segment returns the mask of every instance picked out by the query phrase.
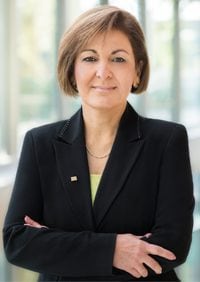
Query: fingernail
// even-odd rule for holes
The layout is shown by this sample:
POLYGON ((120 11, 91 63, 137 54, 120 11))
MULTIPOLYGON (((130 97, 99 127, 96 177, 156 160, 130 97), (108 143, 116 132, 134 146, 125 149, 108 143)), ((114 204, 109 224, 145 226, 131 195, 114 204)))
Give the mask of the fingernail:
POLYGON ((176 256, 173 254, 171 254, 171 259, 174 260, 176 259, 176 256))
POLYGON ((157 270, 157 274, 161 274, 162 272, 162 268, 160 268, 157 270))

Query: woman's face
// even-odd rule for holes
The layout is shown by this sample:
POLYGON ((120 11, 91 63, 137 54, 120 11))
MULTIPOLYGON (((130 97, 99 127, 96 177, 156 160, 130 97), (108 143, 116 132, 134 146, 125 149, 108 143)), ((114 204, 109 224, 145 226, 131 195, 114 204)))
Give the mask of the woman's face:
POLYGON ((115 107, 124 107, 132 86, 138 79, 133 51, 129 40, 125 34, 120 31, 114 30, 109 31, 109 32, 98 35, 87 44, 80 52, 76 58, 74 76, 75 74, 75 80, 79 94, 82 99, 82 105, 100 109, 107 109, 115 107))

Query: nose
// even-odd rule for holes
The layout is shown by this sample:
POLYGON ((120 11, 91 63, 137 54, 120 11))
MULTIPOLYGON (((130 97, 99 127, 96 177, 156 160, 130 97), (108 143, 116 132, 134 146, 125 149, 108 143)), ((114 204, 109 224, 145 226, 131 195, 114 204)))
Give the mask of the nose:
POLYGON ((112 77, 112 73, 108 65, 108 63, 100 62, 102 63, 99 63, 96 70, 96 74, 97 78, 102 79, 108 79, 112 77))

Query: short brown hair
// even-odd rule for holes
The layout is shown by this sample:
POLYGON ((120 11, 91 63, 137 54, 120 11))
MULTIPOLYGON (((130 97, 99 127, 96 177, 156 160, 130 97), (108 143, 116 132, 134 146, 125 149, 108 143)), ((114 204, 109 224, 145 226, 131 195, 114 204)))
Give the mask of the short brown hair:
POLYGON ((65 32, 61 40, 58 53, 58 79, 61 90, 67 95, 76 96, 78 92, 75 85, 74 72, 74 64, 77 56, 82 48, 86 45, 88 41, 96 35, 113 29, 123 32, 128 38, 131 44, 136 62, 136 68, 140 70, 140 81, 137 88, 132 87, 131 92, 138 94, 146 90, 148 85, 150 68, 149 65, 149 61, 143 32, 137 20, 133 15, 126 11, 116 7, 107 5, 103 5, 91 9, 79 16, 72 26, 65 32))

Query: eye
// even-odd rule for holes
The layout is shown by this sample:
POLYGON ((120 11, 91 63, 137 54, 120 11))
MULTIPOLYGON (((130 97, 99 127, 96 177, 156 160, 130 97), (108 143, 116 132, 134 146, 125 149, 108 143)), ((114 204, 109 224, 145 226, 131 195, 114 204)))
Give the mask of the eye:
POLYGON ((94 62, 98 60, 96 58, 92 56, 89 56, 84 58, 83 57, 82 61, 89 62, 94 62))
POLYGON ((116 57, 111 60, 114 62, 122 63, 126 61, 124 58, 120 57, 116 57))

